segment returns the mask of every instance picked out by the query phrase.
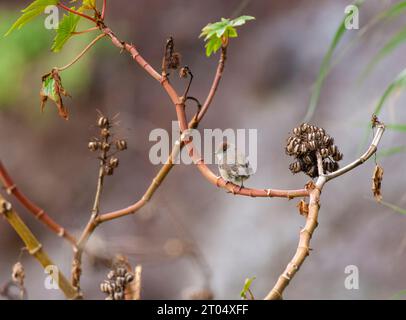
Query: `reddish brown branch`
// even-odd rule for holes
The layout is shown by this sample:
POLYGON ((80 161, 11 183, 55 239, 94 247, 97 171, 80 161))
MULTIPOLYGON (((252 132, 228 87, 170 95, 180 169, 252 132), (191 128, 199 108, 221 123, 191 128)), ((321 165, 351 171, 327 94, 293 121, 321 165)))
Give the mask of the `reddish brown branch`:
MULTIPOLYGON (((195 151, 191 142, 185 139, 181 140, 188 145, 189 153, 194 160, 197 167, 202 174, 208 181, 217 186, 225 189, 237 195, 257 197, 284 197, 289 198, 305 196, 309 194, 307 190, 303 189, 297 190, 285 190, 257 189, 241 188, 231 183, 228 183, 221 178, 217 177, 207 166, 195 151)), ((176 109, 177 118, 179 123, 180 131, 183 132, 189 128, 187 122, 185 108, 185 101, 177 93, 166 77, 163 77, 143 58, 135 47, 118 39, 116 35, 109 28, 105 27, 101 30, 109 36, 115 46, 130 53, 133 59, 149 74, 156 80, 160 82, 170 98, 176 109)), ((213 99, 221 79, 226 58, 227 47, 223 46, 215 77, 212 86, 204 104, 197 116, 195 120, 198 124, 207 111, 213 99)), ((104 215, 110 218, 127 214, 127 212, 133 213, 145 204, 145 201, 142 199, 133 205, 125 209, 104 215)))
POLYGON ((4 166, 0 160, 0 180, 6 190, 8 194, 12 194, 23 206, 39 220, 51 230, 59 236, 64 238, 69 241, 72 245, 76 246, 76 240, 72 235, 56 222, 42 209, 30 200, 19 190, 4 166))
POLYGON ((101 20, 104 20, 107 6, 107 1, 105 0, 103 0, 103 3, 101 16, 101 20))
POLYGON ((58 5, 61 8, 76 15, 80 16, 89 20, 95 23, 97 22, 96 19, 93 18, 89 16, 78 11, 72 9, 66 6, 62 3, 59 2, 58 5))

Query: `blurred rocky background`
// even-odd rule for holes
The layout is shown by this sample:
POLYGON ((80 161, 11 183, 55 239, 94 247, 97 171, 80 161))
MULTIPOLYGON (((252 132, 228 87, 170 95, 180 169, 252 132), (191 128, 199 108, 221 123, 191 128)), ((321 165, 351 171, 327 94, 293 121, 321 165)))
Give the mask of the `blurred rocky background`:
MULTIPOLYGON (((130 149, 120 155, 120 166, 114 175, 107 178, 101 205, 102 212, 125 207, 139 199, 160 167, 149 163, 149 133, 156 128, 171 129, 171 121, 176 119, 173 107, 163 89, 126 55, 121 53, 106 40, 100 41, 84 59, 63 74, 63 84, 73 98, 65 100, 70 112, 70 121, 58 117, 56 108, 49 104, 42 115, 39 106, 40 78, 53 67, 65 65, 91 40, 91 35, 80 36, 70 41, 61 53, 55 54, 49 51, 54 33, 43 28, 43 18, 0 40, 0 157, 21 189, 67 229, 78 235, 89 218, 96 186, 98 159, 86 149, 89 139, 97 134, 95 124, 98 109, 109 117, 119 114, 116 136, 127 139, 130 149)), ((322 59, 344 14, 348 1, 334 0, 251 1, 121 0, 109 2, 106 22, 121 38, 133 43, 153 66, 160 67, 164 44, 169 35, 174 36, 177 48, 195 76, 190 94, 204 100, 215 72, 217 57, 207 58, 204 53, 204 42, 198 36, 202 27, 222 17, 245 14, 257 17, 239 30, 239 38, 231 42, 224 77, 211 108, 201 124, 201 128, 258 128, 258 171, 245 185, 260 188, 301 188, 309 179, 301 174, 292 176, 288 168, 290 161, 283 148, 289 131, 303 120, 322 59)), ((193 166, 177 165, 149 204, 137 214, 102 225, 91 238, 90 247, 104 255, 126 254, 133 265, 143 264, 143 299, 187 298, 196 290, 209 288, 216 299, 237 299, 246 278, 256 276, 252 289, 257 298, 262 298, 272 287, 296 249, 299 231, 305 220, 298 213, 296 200, 272 199, 255 199, 232 196, 208 183, 193 166)), ((371 180, 374 162, 369 162, 329 185, 323 191, 319 226, 311 243, 313 251, 285 293, 285 299, 387 299, 406 288, 406 217, 372 201, 371 180), (359 290, 347 290, 344 285, 348 264, 359 267, 359 290)), ((406 21, 404 16, 391 23, 381 23, 342 55, 326 79, 317 111, 311 122, 326 129, 344 154, 344 164, 358 157, 365 130, 375 105, 389 83, 405 65, 406 48, 402 47, 387 58, 363 82, 358 81, 362 70, 378 49, 406 21)), ((24 245, 4 219, 0 224, 0 284, 8 281, 13 264, 20 259, 26 269, 26 285, 30 299, 62 299, 60 291, 44 289, 44 271, 28 253, 19 254, 24 245)), ((40 240, 54 261, 69 275, 72 256, 71 247, 36 221, 14 199, 10 198, 17 210, 40 240)), ((406 208, 405 155, 401 154, 379 160, 385 170, 382 195, 388 201, 406 208)), ((82 288, 87 299, 103 299, 99 286, 109 270, 105 267, 92 265, 85 255, 82 288)), ((0 34, 4 34, 28 1, 4 1, 0 2, 0 34)), ((405 122, 405 96, 399 95, 386 106, 381 119, 388 122, 405 122)), ((396 1, 370 0, 359 10, 361 27, 381 10, 396 1)), ((401 144, 405 134, 387 132, 382 142, 384 148, 401 144)), ((337 52, 357 36, 357 29, 347 32, 337 52)), ((185 83, 176 80, 179 89, 185 83)))

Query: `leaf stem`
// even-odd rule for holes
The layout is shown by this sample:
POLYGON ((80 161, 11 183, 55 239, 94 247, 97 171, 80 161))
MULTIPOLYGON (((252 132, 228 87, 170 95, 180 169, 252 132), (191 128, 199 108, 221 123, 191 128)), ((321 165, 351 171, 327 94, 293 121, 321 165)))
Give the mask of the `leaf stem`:
POLYGON ((107 6, 107 0, 103 0, 103 4, 101 16, 101 20, 104 20, 107 6))
POLYGON ((98 36, 84 48, 82 52, 78 53, 80 54, 74 58, 71 62, 66 65, 62 67, 56 68, 55 69, 60 72, 65 70, 72 66, 74 64, 87 53, 87 51, 91 49, 93 45, 95 45, 99 40, 105 36, 105 34, 101 34, 98 36))
POLYGON ((63 9, 76 15, 78 15, 91 21, 95 23, 97 23, 96 19, 93 18, 89 16, 78 11, 72 9, 64 5, 63 3, 59 2, 57 5, 63 9))

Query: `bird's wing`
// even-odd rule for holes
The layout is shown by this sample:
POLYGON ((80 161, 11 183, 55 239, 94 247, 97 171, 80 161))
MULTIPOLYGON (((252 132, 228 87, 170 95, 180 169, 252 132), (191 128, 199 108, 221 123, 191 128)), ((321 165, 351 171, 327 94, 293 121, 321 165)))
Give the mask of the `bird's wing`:
POLYGON ((237 153, 236 157, 236 161, 238 165, 238 173, 239 175, 248 176, 252 174, 253 174, 253 170, 248 160, 245 155, 241 153, 237 153))

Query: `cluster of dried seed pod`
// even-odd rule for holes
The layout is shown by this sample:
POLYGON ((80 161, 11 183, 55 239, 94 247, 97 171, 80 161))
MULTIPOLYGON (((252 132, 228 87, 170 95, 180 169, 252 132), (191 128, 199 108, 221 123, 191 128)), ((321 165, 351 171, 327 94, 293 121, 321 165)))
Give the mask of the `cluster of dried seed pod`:
POLYGON ((122 265, 118 265, 115 269, 110 271, 107 276, 108 280, 104 280, 104 282, 100 284, 100 288, 102 292, 107 294, 106 300, 124 300, 125 296, 125 289, 128 284, 134 280, 134 273, 128 272, 126 267, 122 265))
POLYGON ((287 154, 295 157, 296 161, 290 164, 289 168, 293 174, 303 172, 313 178, 318 177, 317 157, 317 153, 321 154, 324 173, 336 171, 339 167, 338 161, 342 160, 343 155, 334 143, 334 139, 326 133, 324 129, 304 123, 293 129, 292 135, 287 140, 287 144, 285 149, 287 154))
POLYGON ((113 156, 109 156, 108 153, 112 148, 115 148, 114 153, 121 151, 127 150, 127 143, 125 139, 121 139, 111 142, 110 138, 112 134, 111 129, 112 126, 109 119, 104 116, 100 116, 97 121, 97 125, 100 129, 100 139, 94 139, 88 143, 88 148, 91 152, 101 151, 101 158, 104 162, 104 175, 112 175, 119 164, 119 159, 113 156))

